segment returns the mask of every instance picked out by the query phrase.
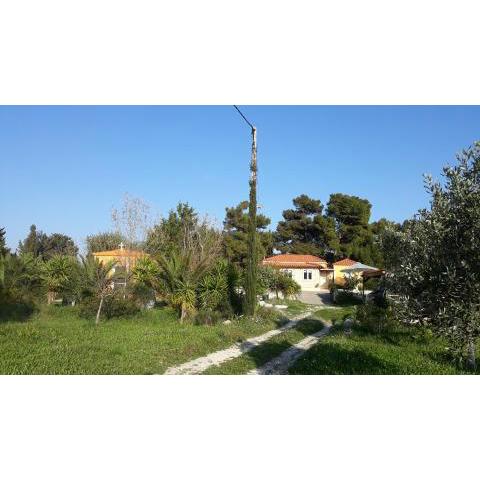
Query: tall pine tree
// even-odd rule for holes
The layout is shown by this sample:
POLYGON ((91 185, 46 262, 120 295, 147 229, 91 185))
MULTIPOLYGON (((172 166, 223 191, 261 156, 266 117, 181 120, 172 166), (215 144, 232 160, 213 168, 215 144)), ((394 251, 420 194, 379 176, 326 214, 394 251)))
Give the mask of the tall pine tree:
MULTIPOLYGON (((224 254, 230 261, 238 265, 245 266, 247 262, 248 242, 248 227, 249 223, 248 210, 248 201, 244 201, 234 207, 226 208, 226 214, 224 222, 223 243, 224 254)), ((257 236, 257 249, 256 253, 258 262, 268 255, 272 254, 273 238, 272 233, 265 230, 270 225, 270 219, 264 215, 256 215, 257 236)))
POLYGON ((320 200, 314 199, 304 194, 293 199, 294 209, 285 210, 282 214, 284 219, 278 223, 277 229, 275 233, 275 247, 283 253, 310 254, 315 255, 324 256, 331 250, 336 250, 338 247, 338 240, 333 220, 322 215, 323 210, 323 206, 320 200))

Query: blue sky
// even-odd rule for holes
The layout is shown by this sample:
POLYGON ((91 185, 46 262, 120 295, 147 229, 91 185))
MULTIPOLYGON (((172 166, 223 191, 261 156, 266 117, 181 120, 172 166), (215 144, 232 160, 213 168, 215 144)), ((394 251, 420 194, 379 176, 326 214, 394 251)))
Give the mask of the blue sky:
MULTIPOLYGON (((31 223, 47 233, 60 232, 72 236, 81 246, 85 235, 111 228, 110 214, 112 206, 119 206, 124 193, 143 198, 158 213, 165 214, 180 201, 187 201, 199 211, 222 221, 226 206, 233 206, 248 196, 248 170, 250 151, 250 130, 231 106, 168 106, 132 107, 128 106, 28 107, 2 106, 0 110, 0 161, 3 181, 0 192, 0 226, 6 226, 8 245, 14 247, 26 236, 31 223)), ((344 107, 246 106, 241 108, 258 129, 259 202, 275 228, 283 209, 290 208, 292 198, 302 193, 321 199, 325 205, 330 193, 341 192, 368 198, 373 205, 372 220, 382 217, 401 221, 428 204, 421 177, 424 172, 439 177, 442 165, 453 162, 457 152, 480 138, 480 107, 364 107, 360 106, 344 107)))

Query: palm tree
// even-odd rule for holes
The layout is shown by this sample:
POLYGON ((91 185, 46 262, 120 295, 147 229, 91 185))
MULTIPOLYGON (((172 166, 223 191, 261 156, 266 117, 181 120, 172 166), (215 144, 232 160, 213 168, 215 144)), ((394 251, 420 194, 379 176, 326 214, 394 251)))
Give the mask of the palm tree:
POLYGON ((202 308, 214 310, 220 307, 223 303, 228 302, 229 292, 228 263, 225 261, 220 261, 205 275, 204 275, 198 287, 199 301, 202 308))
POLYGON ((194 261, 191 254, 173 252, 168 258, 161 254, 157 259, 160 268, 157 278, 157 287, 164 296, 169 304, 180 312, 180 322, 182 323, 188 315, 195 311, 196 303, 196 291, 199 283, 202 277, 205 273, 209 263, 209 259, 204 259, 200 261, 194 261))
POLYGON ((92 256, 87 256, 86 258, 82 257, 82 268, 84 287, 88 290, 92 291, 95 296, 100 299, 99 306, 97 311, 95 324, 98 325, 100 321, 100 317, 103 304, 105 297, 112 294, 114 286, 112 277, 114 273, 114 268, 116 263, 114 260, 104 263, 100 261, 92 256))
POLYGON ((4 258, 4 274, 3 283, 5 290, 27 292, 31 294, 36 291, 41 287, 42 280, 41 275, 41 260, 30 253, 18 255, 8 254, 4 258))
POLYGON ((150 257, 146 256, 138 259, 132 272, 132 276, 135 281, 148 287, 153 288, 155 291, 156 289, 157 278, 159 274, 159 267, 157 262, 150 257))
POLYGON ((42 272, 41 276, 43 281, 47 288, 47 304, 53 303, 57 293, 64 292, 72 286, 77 269, 77 261, 72 257, 61 255, 57 255, 48 260, 42 267, 42 272))

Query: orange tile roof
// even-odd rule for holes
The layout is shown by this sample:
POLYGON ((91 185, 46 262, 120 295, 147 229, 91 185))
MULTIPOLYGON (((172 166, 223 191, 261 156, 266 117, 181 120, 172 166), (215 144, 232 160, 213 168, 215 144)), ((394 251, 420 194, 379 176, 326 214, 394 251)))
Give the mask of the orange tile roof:
POLYGON ((355 264, 358 263, 358 262, 348 258, 344 258, 346 259, 343 259, 334 263, 334 266, 350 266, 355 264))
POLYGON ((290 254, 280 254, 265 258, 262 262, 263 265, 270 265, 274 266, 294 268, 313 267, 318 268, 327 266, 327 261, 319 257, 312 255, 290 254))
POLYGON ((95 256, 102 256, 123 257, 141 257, 146 255, 144 252, 136 250, 122 249, 117 249, 108 251, 93 252, 94 257, 95 256))

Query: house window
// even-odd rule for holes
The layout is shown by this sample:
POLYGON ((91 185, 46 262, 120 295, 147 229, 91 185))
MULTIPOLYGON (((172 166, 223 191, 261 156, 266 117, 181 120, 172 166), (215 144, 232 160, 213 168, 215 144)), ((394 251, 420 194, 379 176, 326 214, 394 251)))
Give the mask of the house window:
POLYGON ((283 270, 283 273, 287 276, 291 278, 293 277, 293 273, 292 270, 283 270))
POLYGON ((312 280, 312 271, 310 270, 304 270, 304 280, 312 280))

